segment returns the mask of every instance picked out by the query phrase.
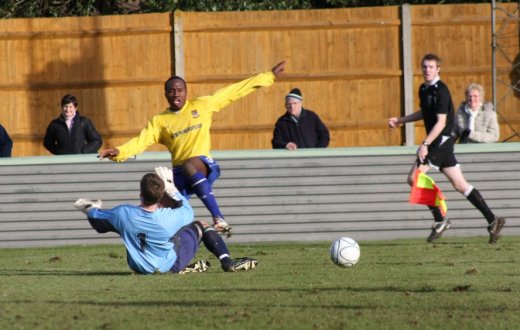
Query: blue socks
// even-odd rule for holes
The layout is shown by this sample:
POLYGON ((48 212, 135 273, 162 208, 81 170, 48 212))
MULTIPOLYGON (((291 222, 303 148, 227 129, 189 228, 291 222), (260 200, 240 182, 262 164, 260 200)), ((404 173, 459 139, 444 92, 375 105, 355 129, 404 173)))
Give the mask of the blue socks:
POLYGON ((190 178, 190 182, 195 193, 198 197, 203 203, 210 212, 214 218, 224 218, 219 208, 215 198, 213 194, 211 185, 203 174, 198 172, 190 178))

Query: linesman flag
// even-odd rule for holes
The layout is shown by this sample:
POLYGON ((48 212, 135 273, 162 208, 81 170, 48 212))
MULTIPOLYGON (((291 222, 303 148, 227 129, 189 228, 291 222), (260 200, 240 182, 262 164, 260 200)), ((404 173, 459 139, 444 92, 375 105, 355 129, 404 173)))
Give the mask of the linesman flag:
POLYGON ((433 179, 424 173, 417 169, 414 175, 414 183, 412 187, 410 195, 409 202, 415 204, 420 204, 439 207, 443 216, 446 216, 447 208, 446 199, 439 187, 435 183, 433 179))

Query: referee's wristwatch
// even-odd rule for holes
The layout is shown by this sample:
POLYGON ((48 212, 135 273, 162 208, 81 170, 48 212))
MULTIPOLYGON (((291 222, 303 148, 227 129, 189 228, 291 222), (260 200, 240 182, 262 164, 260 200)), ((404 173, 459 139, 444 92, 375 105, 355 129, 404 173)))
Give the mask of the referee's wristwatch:
POLYGON ((425 141, 424 142, 423 140, 422 145, 428 147, 430 144, 425 141))

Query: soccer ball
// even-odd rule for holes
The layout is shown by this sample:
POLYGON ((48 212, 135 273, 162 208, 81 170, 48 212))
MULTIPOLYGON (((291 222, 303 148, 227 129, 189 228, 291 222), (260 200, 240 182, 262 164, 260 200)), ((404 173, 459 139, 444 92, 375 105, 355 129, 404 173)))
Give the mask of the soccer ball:
POLYGON ((355 265, 358 261, 360 256, 360 248, 358 244, 354 239, 347 237, 340 237, 333 242, 330 248, 330 257, 333 263, 341 267, 351 267, 355 265))

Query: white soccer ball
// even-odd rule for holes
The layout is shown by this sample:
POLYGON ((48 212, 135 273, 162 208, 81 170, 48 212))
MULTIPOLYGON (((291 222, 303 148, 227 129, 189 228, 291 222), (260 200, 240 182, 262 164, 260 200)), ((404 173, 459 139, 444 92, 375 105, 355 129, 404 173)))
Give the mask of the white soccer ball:
POLYGON ((330 248, 330 256, 333 263, 341 267, 351 267, 355 265, 359 261, 360 255, 360 248, 358 244, 354 239, 347 237, 340 237, 333 242, 330 248))

